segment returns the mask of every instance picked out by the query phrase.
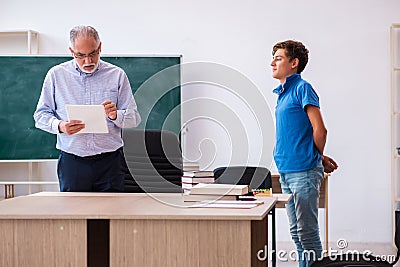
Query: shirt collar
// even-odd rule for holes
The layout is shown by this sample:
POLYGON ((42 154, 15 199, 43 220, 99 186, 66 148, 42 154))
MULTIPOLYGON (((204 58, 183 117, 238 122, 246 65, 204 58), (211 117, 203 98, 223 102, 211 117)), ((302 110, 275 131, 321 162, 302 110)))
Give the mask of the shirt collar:
POLYGON ((297 73, 296 73, 287 77, 285 83, 278 86, 273 90, 273 93, 280 95, 281 94, 286 90, 284 89, 290 86, 290 85, 298 79, 301 78, 301 75, 297 73))

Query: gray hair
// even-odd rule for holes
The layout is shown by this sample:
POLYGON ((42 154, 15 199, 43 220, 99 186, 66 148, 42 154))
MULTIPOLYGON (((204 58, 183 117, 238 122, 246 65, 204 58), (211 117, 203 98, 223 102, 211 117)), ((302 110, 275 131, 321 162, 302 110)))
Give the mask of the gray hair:
POLYGON ((88 38, 94 38, 99 45, 100 41, 100 38, 96 29, 90 26, 85 26, 81 25, 79 26, 75 26, 70 32, 70 45, 73 49, 76 38, 82 36, 88 38))

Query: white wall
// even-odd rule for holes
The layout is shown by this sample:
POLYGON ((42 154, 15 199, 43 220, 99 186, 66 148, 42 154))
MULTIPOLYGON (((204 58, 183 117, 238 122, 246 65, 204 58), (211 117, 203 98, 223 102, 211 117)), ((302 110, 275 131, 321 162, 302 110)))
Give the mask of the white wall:
MULTIPOLYGON (((60 4, 55 1, 39 0, 33 5, 28 0, 3 0, 0 9, 0 30, 31 28, 40 32, 40 54, 68 54, 68 30, 76 24, 90 24, 98 29, 103 42, 103 54, 182 54, 184 62, 202 61, 225 65, 224 75, 228 88, 223 84, 216 85, 207 80, 211 74, 207 68, 200 69, 202 82, 183 86, 183 122, 196 118, 187 128, 185 155, 192 159, 198 158, 202 168, 211 168, 227 162, 257 164, 270 166, 272 161, 273 129, 272 114, 269 107, 274 107, 276 98, 271 91, 278 83, 272 79, 269 65, 271 58, 271 47, 278 41, 291 38, 303 41, 310 50, 310 62, 303 74, 315 87, 321 98, 322 111, 329 133, 326 154, 331 155, 338 161, 340 168, 330 179, 330 240, 345 238, 350 242, 392 242, 390 164, 390 73, 389 30, 391 23, 400 23, 400 2, 396 0, 349 0, 227 1, 161 1, 157 0, 139 1, 81 1, 73 0, 60 4), (254 83, 254 87, 229 88, 230 75, 225 70, 234 70, 254 83), (217 102, 225 104, 223 111, 218 108, 217 102), (205 106, 201 104, 204 98, 208 98, 205 106), (255 106, 245 106, 253 101, 255 106), (203 113, 208 119, 199 118, 203 113)), ((280 214, 278 239, 288 239, 285 214, 280 214)), ((182 79, 189 82, 197 78, 195 72, 189 72, 182 79)), ((9 172, 9 167, 0 166, 0 173, 9 172)), ((50 171, 53 178, 56 172, 50 171)))

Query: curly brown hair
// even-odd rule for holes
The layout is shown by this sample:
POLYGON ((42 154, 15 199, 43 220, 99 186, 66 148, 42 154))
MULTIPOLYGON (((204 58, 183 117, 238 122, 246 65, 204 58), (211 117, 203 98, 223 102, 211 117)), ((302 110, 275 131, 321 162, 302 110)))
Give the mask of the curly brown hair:
POLYGON ((308 55, 309 51, 308 50, 301 42, 292 40, 286 40, 275 44, 272 50, 272 55, 274 55, 277 50, 280 49, 285 49, 285 54, 289 59, 291 61, 296 58, 298 58, 299 62, 297 70, 297 73, 300 74, 304 69, 308 62, 308 55))

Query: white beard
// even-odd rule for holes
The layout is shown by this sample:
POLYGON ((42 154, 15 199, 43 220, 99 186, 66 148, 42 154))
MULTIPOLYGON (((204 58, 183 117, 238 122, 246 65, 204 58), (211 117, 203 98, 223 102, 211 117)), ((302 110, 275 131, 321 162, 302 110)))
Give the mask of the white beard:
POLYGON ((98 62, 95 64, 96 63, 84 64, 81 66, 79 65, 77 61, 76 64, 81 71, 85 73, 90 74, 94 72, 97 68, 98 66, 98 62), (93 69, 89 71, 89 70, 84 69, 85 67, 89 67, 87 66, 94 66, 94 68, 93 69))

